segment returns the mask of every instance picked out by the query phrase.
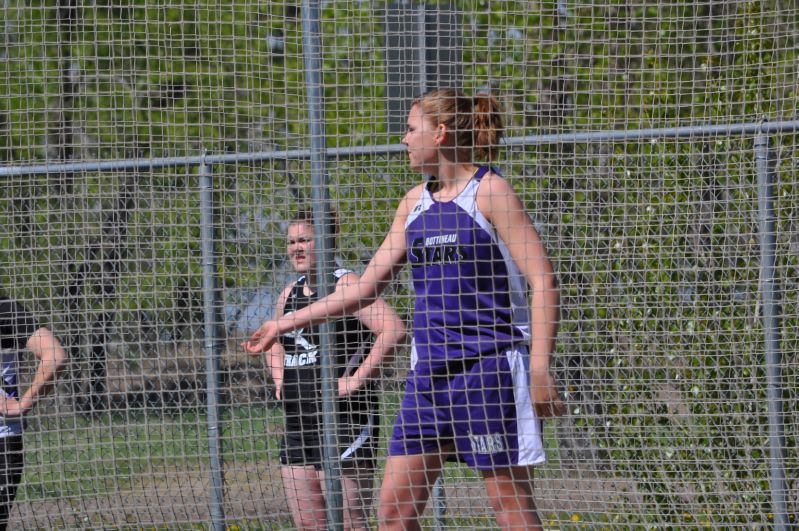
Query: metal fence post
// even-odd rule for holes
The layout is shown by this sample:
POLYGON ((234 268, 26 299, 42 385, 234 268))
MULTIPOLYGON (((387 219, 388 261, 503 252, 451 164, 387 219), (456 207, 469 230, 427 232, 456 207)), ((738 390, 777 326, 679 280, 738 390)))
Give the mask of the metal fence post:
MULTIPOLYGON (((317 294, 322 297, 333 291, 332 275, 334 262, 334 245, 330 229, 331 221, 328 186, 324 107, 320 37, 321 29, 321 14, 318 0, 304 0, 302 4, 303 38, 303 47, 311 148, 310 159, 312 178, 312 198, 316 252, 317 294)), ((332 334, 334 329, 332 324, 322 323, 319 327, 321 366, 323 464, 326 491, 325 496, 327 529, 334 531, 343 530, 343 500, 339 457, 336 370, 335 372, 332 334)))
POLYGON ((776 529, 785 530, 789 525, 787 505, 787 492, 784 451, 785 445, 781 361, 780 316, 779 294, 775 287, 776 240, 774 207, 773 203, 775 182, 772 155, 769 145, 769 137, 761 132, 755 138, 755 159, 758 182, 758 208, 760 255, 760 288, 763 305, 763 325, 766 368, 768 411, 772 509, 776 529))
POLYGON ((219 297, 217 286, 217 265, 216 260, 213 185, 213 177, 205 160, 199 165, 200 188, 202 256, 203 272, 204 326, 205 333, 204 346, 206 361, 207 395, 207 416, 209 455, 209 506, 212 530, 224 531, 225 527, 222 467, 218 406, 218 388, 220 348, 221 335, 219 328, 221 321, 219 297))
POLYGON ((434 516, 434 528, 436 531, 440 531, 446 528, 446 497, 444 488, 443 469, 442 472, 436 480, 433 486, 432 493, 432 500, 434 516))

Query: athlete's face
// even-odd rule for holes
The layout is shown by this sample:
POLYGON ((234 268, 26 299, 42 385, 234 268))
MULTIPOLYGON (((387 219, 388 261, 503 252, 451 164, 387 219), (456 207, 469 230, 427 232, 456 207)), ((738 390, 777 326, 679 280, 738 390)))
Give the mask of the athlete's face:
POLYGON ((407 147, 410 167, 414 170, 424 174, 434 174, 438 163, 438 150, 442 133, 441 126, 437 127, 427 118, 423 114, 419 105, 413 105, 410 111, 407 122, 407 131, 401 142, 407 147))
POLYGON ((290 261, 294 270, 299 273, 304 274, 308 273, 313 269, 315 260, 314 253, 315 247, 313 227, 306 223, 300 222, 289 225, 287 233, 287 249, 290 261))

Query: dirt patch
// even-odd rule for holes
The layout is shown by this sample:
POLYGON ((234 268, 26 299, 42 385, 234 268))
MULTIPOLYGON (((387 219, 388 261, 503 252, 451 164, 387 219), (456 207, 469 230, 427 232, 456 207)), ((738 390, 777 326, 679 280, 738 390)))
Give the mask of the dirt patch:
MULTIPOLYGON (((18 503, 12 512, 10 529, 93 529, 106 528, 123 529, 187 527, 210 522, 208 474, 206 470, 185 471, 176 469, 156 471, 146 477, 139 477, 136 484, 127 489, 112 493, 86 493, 78 498, 18 503)), ((240 465, 227 465, 225 472, 225 518, 228 525, 236 524, 244 528, 282 528, 290 525, 277 462, 240 465)), ((539 478, 536 482, 536 497, 542 517, 551 514, 604 512, 624 499, 634 498, 634 487, 594 477, 578 477, 568 478, 539 478)), ((445 485, 446 514, 452 517, 492 517, 481 480, 448 476, 445 485)), ((432 502, 426 515, 432 517, 432 502)))
MULTIPOLYGON (((176 470, 155 471, 146 477, 138 476, 135 484, 115 492, 85 493, 81 497, 17 503, 12 511, 9 529, 82 529, 163 527, 172 528, 206 523, 210 521, 208 472, 204 470, 176 470)), ((228 523, 257 521, 266 526, 279 526, 288 523, 288 511, 282 489, 278 464, 272 462, 262 463, 248 463, 246 468, 227 466, 225 473, 225 516, 228 523)))

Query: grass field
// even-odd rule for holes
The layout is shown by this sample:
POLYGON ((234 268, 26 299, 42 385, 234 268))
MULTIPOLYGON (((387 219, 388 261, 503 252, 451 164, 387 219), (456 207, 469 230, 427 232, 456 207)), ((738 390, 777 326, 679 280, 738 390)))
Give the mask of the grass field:
MULTIPOLYGON (((26 433, 27 459, 24 481, 18 496, 18 505, 36 513, 47 525, 118 526, 194 529, 207 525, 208 475, 207 413, 197 408, 166 415, 144 412, 122 412, 92 417, 88 416, 55 417, 46 419, 26 433), (92 507, 86 507, 85 498, 100 500, 92 507)), ((220 422, 225 479, 226 521, 230 529, 291 529, 277 466, 278 453, 283 422, 281 409, 257 405, 222 408, 220 422)), ((481 479, 465 466, 452 463, 444 471, 448 528, 492 529, 495 523, 484 498, 481 479)), ((385 446, 401 396, 400 392, 386 390, 382 402, 381 455, 385 455, 385 446)), ((542 515, 553 525, 565 521, 579 529, 589 523, 581 513, 546 510, 542 505, 542 515)), ((551 450, 549 463, 539 471, 539 486, 560 478, 559 453, 551 450)), ((549 422, 545 434, 547 448, 556 448, 554 424, 549 422)), ((423 524, 433 527, 435 523, 429 510, 423 524)), ((383 475, 378 471, 376 484, 383 475)))
MULTIPOLYGON (((26 433, 26 470, 24 487, 20 492, 20 499, 32 499, 48 497, 67 497, 109 486, 120 488, 132 486, 137 476, 180 464, 191 467, 204 467, 208 459, 207 417, 205 412, 187 412, 182 414, 163 416, 145 413, 129 414, 108 414, 93 417, 79 416, 53 420, 43 425, 44 431, 26 433)), ((278 434, 274 428, 283 421, 279 410, 260 407, 229 409, 222 414, 222 442, 225 458, 251 461, 273 458, 277 452, 278 434)))

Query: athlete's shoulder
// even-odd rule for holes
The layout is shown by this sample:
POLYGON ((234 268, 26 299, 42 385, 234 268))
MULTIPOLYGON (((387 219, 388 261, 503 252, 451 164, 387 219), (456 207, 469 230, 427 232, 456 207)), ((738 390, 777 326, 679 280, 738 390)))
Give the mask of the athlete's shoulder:
POLYGON ((276 307, 278 316, 281 316, 285 310, 286 304, 289 299, 294 295, 296 296, 295 292, 296 288, 300 285, 299 282, 304 277, 300 277, 300 279, 295 280, 289 283, 280 293, 277 298, 276 307))
POLYGON ((333 272, 334 278, 337 284, 346 283, 356 281, 359 277, 353 270, 345 268, 338 268, 333 272))
POLYGON ((490 166, 483 176, 480 182, 481 183, 480 190, 486 193, 506 193, 509 191, 514 191, 508 180, 496 169, 490 166))
POLYGON ((398 209, 398 214, 407 216, 419 201, 426 188, 426 182, 422 182, 411 188, 401 200, 398 209))
POLYGON ((507 179, 496 171, 490 169, 483 177, 477 190, 477 196, 479 201, 499 201, 503 203, 508 200, 516 198, 517 194, 513 187, 507 179))

